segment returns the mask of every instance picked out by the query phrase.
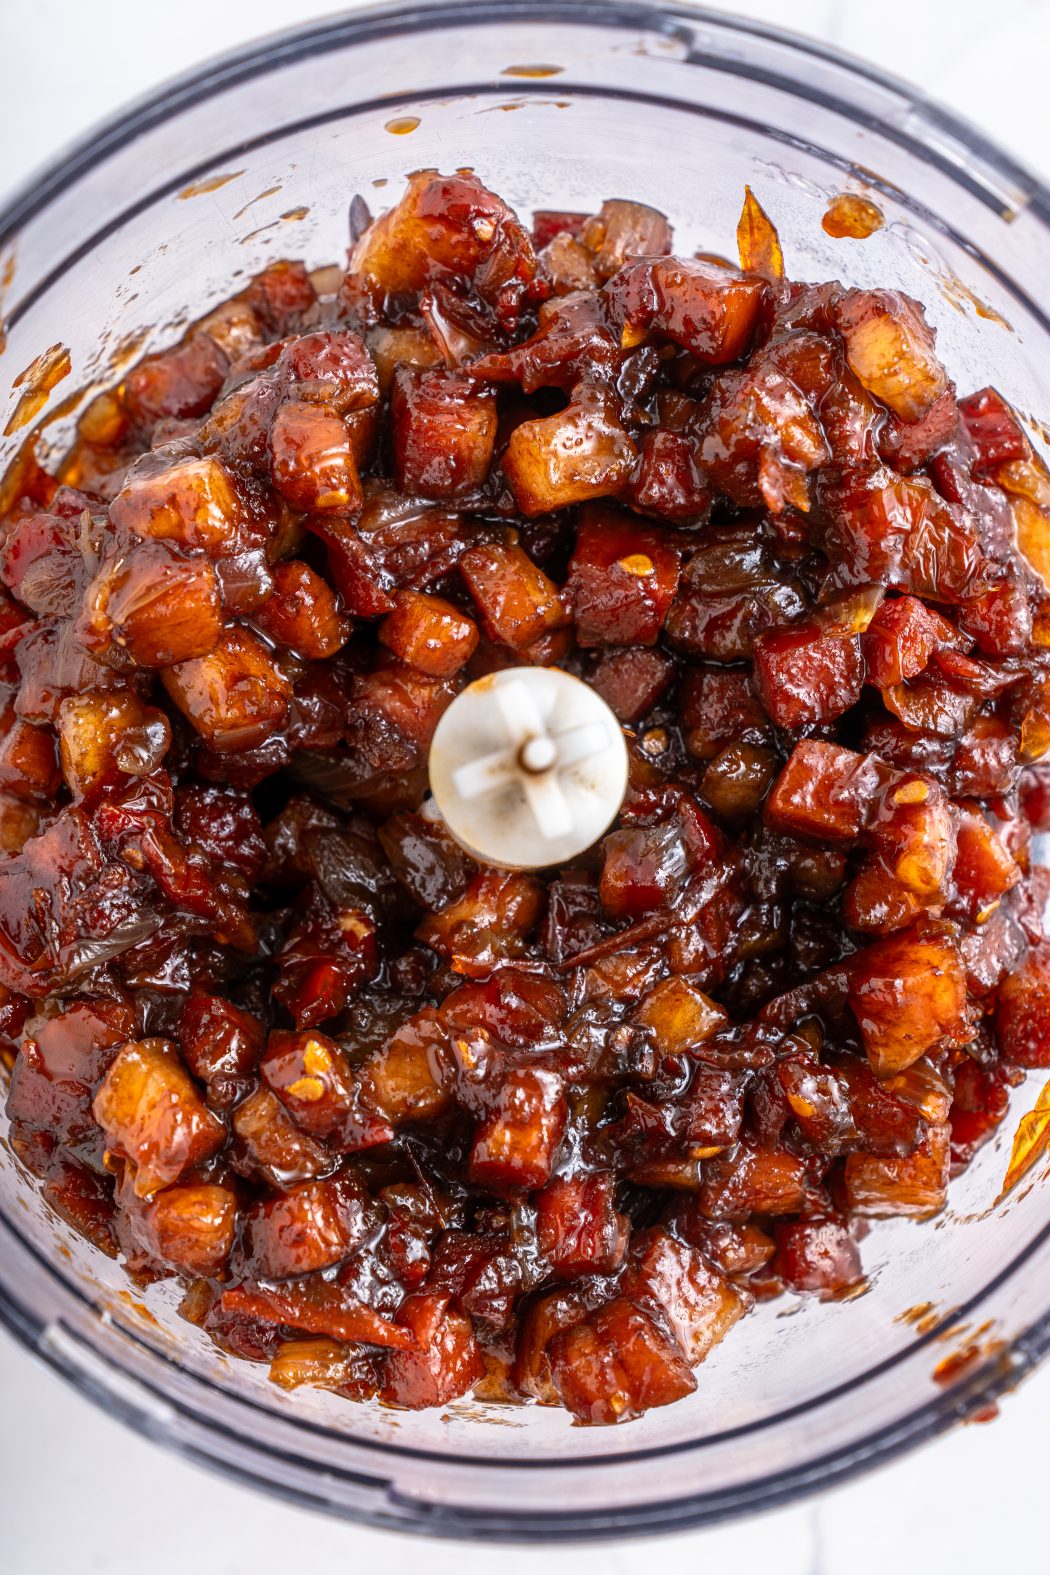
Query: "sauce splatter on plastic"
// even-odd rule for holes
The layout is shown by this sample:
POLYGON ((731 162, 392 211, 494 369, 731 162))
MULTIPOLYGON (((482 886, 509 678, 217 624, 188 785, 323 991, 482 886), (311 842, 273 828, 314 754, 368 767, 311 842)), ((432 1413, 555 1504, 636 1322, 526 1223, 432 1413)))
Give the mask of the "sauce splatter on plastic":
POLYGON ((968 1374, 982 1362, 999 1355, 1004 1350, 1004 1343, 1000 1341, 988 1341, 982 1344, 971 1340, 941 1360, 934 1369, 932 1375, 935 1382, 943 1387, 948 1387, 968 1374))
POLYGON ((527 79, 545 79, 562 73, 565 68, 557 65, 541 64, 518 64, 505 67, 501 74, 505 76, 527 79))
POLYGON ((850 191, 834 195, 829 202, 822 220, 822 228, 832 238, 865 239, 883 227, 885 220, 881 209, 868 199, 850 191))
POLYGON ((310 211, 309 206, 303 205, 284 211, 280 216, 281 220, 292 222, 303 220, 307 217, 310 211))
POLYGON ((917 1325, 924 1321, 935 1308, 934 1303, 928 1301, 913 1305, 897 1316, 895 1322, 917 1325))
POLYGON ((260 192, 241 207, 233 216, 234 220, 240 219, 257 203, 280 192, 282 187, 279 182, 260 192))
POLYGON ((119 1301, 144 1322, 158 1329, 162 1327, 156 1317, 145 1304, 138 1300, 129 1291, 121 1290, 117 1293, 119 1301))
POLYGON ((14 410, 4 429, 4 436, 9 436, 23 427, 44 407, 51 390, 71 372, 70 351, 58 342, 43 352, 13 380, 12 389, 24 389, 14 410))
POLYGON ((229 183, 239 178, 244 174, 244 170, 238 170, 206 178, 185 187, 178 194, 180 200, 185 200, 199 196, 213 193, 229 183))

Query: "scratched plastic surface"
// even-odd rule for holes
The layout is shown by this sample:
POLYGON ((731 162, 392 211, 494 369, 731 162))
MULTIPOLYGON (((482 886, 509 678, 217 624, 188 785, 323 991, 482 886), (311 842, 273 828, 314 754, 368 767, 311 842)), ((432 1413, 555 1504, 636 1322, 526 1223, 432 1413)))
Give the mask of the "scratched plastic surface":
MULTIPOLYGON (((1050 332, 1037 304, 1048 232, 1048 194, 979 140, 900 90, 810 46, 688 10, 520 5, 510 18, 484 6, 435 8, 418 20, 374 10, 263 46, 176 88, 86 144, 0 219, 0 266, 8 331, 1 387, 62 337, 72 364, 43 407, 50 416, 71 390, 113 380, 132 343, 136 354, 177 337, 179 325, 277 255, 303 256, 312 267, 342 258, 349 196, 360 190, 376 210, 411 169, 469 165, 519 208, 593 209, 605 196, 638 195, 671 215, 681 245, 732 256, 741 189, 748 181, 778 225, 792 274, 904 290, 925 300, 947 366, 964 389, 993 380, 1021 411, 1050 414, 1050 332), (820 226, 830 198, 848 186, 877 200, 887 223, 866 241, 833 240, 820 226)), ((290 1398, 267 1384, 264 1369, 227 1362, 175 1315, 168 1286, 129 1298, 122 1272, 48 1217, 5 1148, 0 1148, 0 1312, 24 1339, 106 1406, 155 1436, 272 1490, 358 1518, 420 1532, 533 1538, 670 1529, 779 1501, 842 1476, 935 1432, 1015 1380, 1050 1340, 1050 1194, 1036 1180, 996 1207, 1008 1137, 985 1149, 953 1189, 949 1211, 933 1223, 876 1225, 864 1248, 869 1290, 846 1305, 780 1301, 758 1309, 704 1365, 694 1397, 622 1428, 580 1434, 562 1411, 453 1406, 447 1412, 411 1414, 344 1404, 304 1390, 290 1398), (982 1354, 944 1386, 933 1379, 936 1365, 973 1340, 982 1354)), ((0 468, 8 462, 23 433, 0 442, 0 468)), ((1018 1114, 1037 1092, 1030 1083, 1014 1096, 1018 1114)), ((0 412, 2 428, 18 403, 14 389, 0 412)), ((59 444, 68 428, 61 416, 47 430, 59 444)))

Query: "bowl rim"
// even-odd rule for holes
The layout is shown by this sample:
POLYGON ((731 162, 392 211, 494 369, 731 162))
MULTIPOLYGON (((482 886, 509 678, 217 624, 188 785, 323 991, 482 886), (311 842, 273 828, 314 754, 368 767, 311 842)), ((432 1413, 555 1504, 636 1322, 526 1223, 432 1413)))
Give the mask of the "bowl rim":
MULTIPOLYGON (((28 223, 129 141, 160 126, 227 87, 348 45, 473 25, 552 21, 604 28, 673 33, 676 20, 789 47, 795 59, 820 61, 892 95, 920 117, 921 128, 972 155, 975 165, 1026 196, 1026 211, 1050 230, 1050 185, 976 126, 903 80, 853 55, 778 25, 740 17, 687 0, 442 0, 401 4, 366 5, 262 37, 171 78, 86 131, 17 185, 0 208, 0 249, 28 223)), ((149 1415, 46 1339, 45 1325, 0 1282, 0 1327, 83 1396, 145 1437, 230 1479, 298 1505, 377 1527, 479 1542, 532 1543, 581 1542, 693 1529, 772 1508, 849 1481, 873 1466, 888 1462, 990 1406, 1025 1377, 1050 1351, 1050 1309, 1013 1340, 1007 1350, 979 1365, 961 1383, 852 1445, 739 1486, 610 1510, 547 1509, 542 1518, 508 1509, 474 1511, 465 1507, 398 1503, 393 1480, 376 1471, 374 1503, 348 1505, 283 1486, 216 1450, 203 1451, 169 1429, 159 1429, 149 1415)), ((845 100, 786 75, 749 68, 690 49, 686 64, 712 63, 824 105, 852 119, 866 118, 845 100)), ((1002 210, 993 190, 923 135, 894 129, 891 134, 990 206, 1002 210)), ((515 81, 515 94, 541 93, 544 84, 515 81)), ((390 104, 413 95, 390 95, 390 104)))
MULTIPOLYGON (((1031 206, 1045 222, 1050 216, 1050 184, 987 135, 978 124, 939 103, 905 80, 850 53, 784 27, 715 10, 695 0, 502 0, 419 0, 414 4, 369 4, 319 20, 267 35, 224 52, 170 78, 115 113, 96 122, 17 184, 0 208, 0 248, 52 200, 133 137, 158 126, 226 86, 279 68, 282 64, 369 40, 441 30, 456 24, 555 20, 628 29, 671 30, 676 17, 788 46, 798 53, 840 68, 902 99, 931 126, 971 153, 980 164, 1025 192, 1031 206)), ((896 139, 910 144, 967 185, 971 184, 955 160, 945 159, 921 137, 897 133, 896 139)), ((801 84, 790 78, 752 71, 744 73, 798 94, 801 84)), ((849 114, 849 104, 812 89, 807 96, 849 114)), ((516 93, 543 91, 525 81, 515 82, 516 93)), ((703 55, 690 50, 690 63, 702 63, 703 55)))

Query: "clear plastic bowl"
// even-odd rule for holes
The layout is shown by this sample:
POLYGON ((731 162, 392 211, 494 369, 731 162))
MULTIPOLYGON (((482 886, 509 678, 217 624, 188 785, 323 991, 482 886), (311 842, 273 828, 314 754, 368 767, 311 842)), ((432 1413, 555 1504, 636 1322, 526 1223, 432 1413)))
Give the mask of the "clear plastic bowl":
MULTIPOLYGON (((680 245, 731 255, 743 187, 749 181, 779 226, 790 270, 800 276, 900 287, 928 301, 944 356, 964 390, 993 380, 1023 412, 1050 411, 1050 325, 1043 311, 1050 193, 975 132, 884 76, 803 40, 686 6, 508 1, 360 12, 245 49, 177 82, 99 131, 35 181, 0 217, 0 272, 14 258, 7 299, 9 377, 58 339, 70 347, 73 375, 52 394, 113 380, 122 357, 173 338, 180 325, 276 255, 303 256, 318 266, 342 257, 352 194, 382 206, 411 168, 470 166, 518 207, 591 208, 608 195, 640 196, 673 216, 680 245), (830 240, 819 224, 829 196, 850 186, 874 194, 888 222, 867 242, 830 240)), ((29 1347, 110 1412, 183 1453, 286 1498, 391 1528, 472 1537, 558 1539, 675 1530, 779 1503, 895 1455, 981 1409, 1028 1370, 1050 1343, 1050 1195, 1034 1185, 996 1204, 1006 1159, 1000 1139, 953 1185, 949 1209, 934 1222, 877 1224, 863 1245, 871 1289, 848 1305, 785 1300, 759 1307, 704 1364, 695 1396, 619 1429, 580 1431, 558 1410, 461 1405, 418 1415, 347 1403, 318 1392, 279 1393, 257 1366, 227 1360, 177 1316, 170 1284, 132 1296, 120 1270, 51 1218, 5 1147, 0 1152, 0 1317, 29 1347), (949 1381, 934 1369, 971 1340, 982 1355, 949 1381)), ((60 414, 47 433, 60 445, 70 419, 60 414)))

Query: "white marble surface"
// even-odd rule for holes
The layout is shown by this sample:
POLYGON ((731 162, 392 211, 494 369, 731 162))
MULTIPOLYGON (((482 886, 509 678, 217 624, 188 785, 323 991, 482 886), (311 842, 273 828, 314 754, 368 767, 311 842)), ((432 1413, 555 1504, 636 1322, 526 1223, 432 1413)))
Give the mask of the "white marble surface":
MULTIPOLYGON (((354 1528, 263 1500, 168 1456, 97 1413, 0 1336, 0 1573, 28 1575, 54 1570, 76 1575, 184 1575, 279 1575, 308 1566, 348 1569, 376 1559, 400 1568, 423 1556, 432 1575, 472 1575, 490 1564, 492 1553, 451 1543, 428 1547, 354 1528)), ((525 1575, 542 1560, 546 1575, 641 1575, 656 1558, 667 1575, 687 1575, 726 1557, 785 1575, 935 1575, 1049 1567, 1041 1521, 1050 1369, 1009 1398, 995 1424, 963 1429, 847 1488, 756 1520, 664 1541, 561 1552, 499 1550, 504 1575, 525 1575)), ((4 78, 0 101, 0 186, 17 185, 39 163, 131 96, 215 52, 315 15, 311 0, 188 0, 162 5, 135 0, 6 0, 0 7, 4 78)), ((751 0, 734 8, 748 16, 792 26, 920 82, 927 91, 978 123, 1035 168, 1050 174, 1050 121, 1045 110, 1050 74, 1050 0, 1001 0, 983 6, 954 0, 751 0)))

